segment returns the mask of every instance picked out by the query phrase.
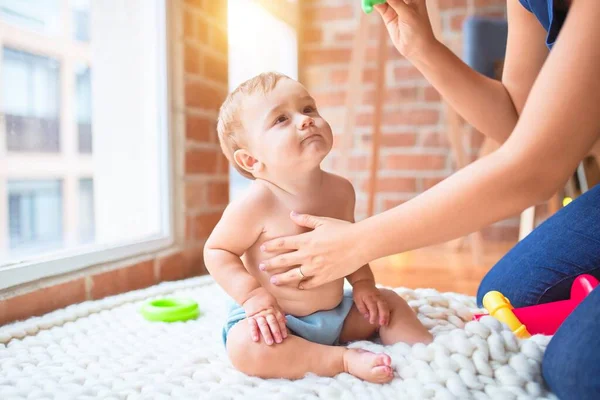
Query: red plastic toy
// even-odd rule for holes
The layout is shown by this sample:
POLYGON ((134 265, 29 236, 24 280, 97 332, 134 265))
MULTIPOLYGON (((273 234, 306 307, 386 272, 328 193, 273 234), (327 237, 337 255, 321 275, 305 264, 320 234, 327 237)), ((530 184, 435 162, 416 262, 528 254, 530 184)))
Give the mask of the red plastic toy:
MULTIPOLYGON (((525 338, 535 334, 553 335, 561 324, 566 318, 593 289, 598 286, 599 281, 591 275, 584 274, 577 277, 574 281, 571 287, 571 294, 570 299, 531 306, 518 308, 513 308, 509 300, 500 293, 496 291, 489 292, 484 296, 483 301, 484 306, 490 315, 496 318, 507 325, 517 336, 525 338)), ((484 316, 489 314, 476 314, 472 319, 477 320, 484 316)))

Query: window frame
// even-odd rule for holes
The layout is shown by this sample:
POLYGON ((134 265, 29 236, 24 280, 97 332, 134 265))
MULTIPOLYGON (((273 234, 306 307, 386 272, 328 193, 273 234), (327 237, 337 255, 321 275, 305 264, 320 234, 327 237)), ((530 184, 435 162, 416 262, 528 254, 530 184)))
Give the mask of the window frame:
MULTIPOLYGON (((160 173, 161 233, 136 240, 111 244, 98 244, 80 245, 72 249, 64 249, 12 263, 0 264, 0 290, 6 289, 41 279, 77 271, 93 266, 154 253, 172 246, 175 242, 174 233, 175 216, 173 199, 174 179, 173 129, 174 111, 171 105, 173 87, 172 80, 173 68, 171 56, 173 43, 172 25, 171 20, 172 6, 168 0, 158 0, 159 22, 155 37, 158 47, 160 110, 157 120, 159 127, 159 138, 162 150, 159 155, 160 173)), ((63 54, 67 51, 73 51, 75 62, 82 62, 91 65, 91 53, 84 43, 80 43, 72 37, 71 15, 68 0, 62 0, 63 13, 66 17, 66 25, 61 37, 65 40, 58 40, 54 37, 2 22, 4 33, 0 37, 0 48, 8 47, 38 55, 47 56, 58 59, 61 64, 60 78, 62 82, 66 73, 75 72, 74 68, 65 69, 63 54)), ((6 147, 6 139, 4 128, 0 128, 0 169, 11 163, 6 147), (3 167, 2 158, 7 163, 3 167)), ((7 191, 2 191, 0 186, 0 196, 8 197, 7 191)), ((44 179, 52 177, 52 175, 45 175, 35 179, 44 179)), ((60 102, 64 104, 63 93, 60 102)), ((8 235, 8 228, 0 226, 0 230, 6 228, 8 235)), ((84 176, 77 176, 77 181, 84 176)), ((8 198, 0 200, 8 202, 8 198)))

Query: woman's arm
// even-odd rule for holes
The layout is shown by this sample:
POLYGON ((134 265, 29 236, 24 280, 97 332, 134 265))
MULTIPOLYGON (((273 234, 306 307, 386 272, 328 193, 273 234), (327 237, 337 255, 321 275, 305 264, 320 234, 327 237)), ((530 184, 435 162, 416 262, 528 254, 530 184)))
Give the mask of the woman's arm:
POLYGON ((485 76, 473 70, 444 45, 434 39, 414 41, 413 36, 418 35, 426 37, 422 26, 427 15, 426 10, 420 8, 421 0, 408 5, 401 1, 389 1, 389 6, 378 6, 394 44, 419 70, 453 108, 468 122, 481 132, 502 143, 508 138, 515 126, 528 94, 547 56, 548 52, 545 42, 546 33, 533 14, 529 12, 516 0, 507 0, 509 27, 506 57, 502 82, 485 76), (423 47, 423 49, 409 49, 408 43, 423 47))
MULTIPOLYGON (((299 249, 286 255, 286 264, 301 264, 305 275, 311 277, 302 285, 307 289, 348 274, 373 259, 457 238, 518 212, 551 196, 560 185, 564 183, 598 137, 600 132, 600 39, 600 4, 595 0, 575 0, 552 52, 536 80, 514 132, 498 151, 473 163, 409 202, 383 213, 350 226, 334 220, 309 216, 300 216, 295 219, 299 224, 317 227, 314 231, 294 237, 278 239, 267 244, 265 248, 299 249)), ((282 267, 277 257, 269 261, 269 266, 282 267)))

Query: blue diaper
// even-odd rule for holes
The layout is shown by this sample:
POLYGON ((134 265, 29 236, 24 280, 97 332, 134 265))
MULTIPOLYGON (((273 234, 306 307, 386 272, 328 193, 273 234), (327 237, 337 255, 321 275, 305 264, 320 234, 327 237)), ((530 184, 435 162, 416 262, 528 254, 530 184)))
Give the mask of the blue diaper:
MULTIPOLYGON (((287 326, 290 332, 311 342, 327 345, 337 345, 343 326, 344 322, 350 311, 353 304, 352 291, 349 289, 344 291, 344 295, 340 304, 334 309, 323 311, 319 311, 303 317, 297 317, 290 315, 286 315, 287 321, 287 326)), ((244 310, 240 305, 233 303, 230 309, 227 320, 222 332, 223 343, 226 344, 227 336, 231 328, 237 323, 246 318, 244 310)))

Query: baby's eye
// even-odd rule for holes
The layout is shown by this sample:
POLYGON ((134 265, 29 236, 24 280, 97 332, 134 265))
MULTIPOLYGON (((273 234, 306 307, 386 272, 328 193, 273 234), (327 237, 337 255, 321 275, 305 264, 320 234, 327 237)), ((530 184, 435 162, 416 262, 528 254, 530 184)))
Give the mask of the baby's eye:
POLYGON ((312 106, 306 106, 303 111, 305 113, 310 113, 315 111, 315 108, 312 106))
POLYGON ((275 121, 275 124, 277 124, 285 122, 287 120, 287 116, 283 115, 279 116, 275 121))

